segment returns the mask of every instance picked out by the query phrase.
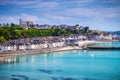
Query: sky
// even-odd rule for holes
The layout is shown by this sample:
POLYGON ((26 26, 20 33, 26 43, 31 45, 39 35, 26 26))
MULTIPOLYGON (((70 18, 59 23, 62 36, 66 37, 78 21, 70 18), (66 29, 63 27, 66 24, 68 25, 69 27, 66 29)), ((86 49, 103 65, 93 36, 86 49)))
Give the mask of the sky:
POLYGON ((120 0, 0 0, 0 22, 1 24, 6 23, 12 23, 19 24, 19 20, 20 18, 24 20, 32 21, 36 24, 44 24, 57 25, 61 24, 74 25, 78 24, 81 26, 89 26, 91 30, 92 29, 96 30, 113 31, 120 31, 120 0))

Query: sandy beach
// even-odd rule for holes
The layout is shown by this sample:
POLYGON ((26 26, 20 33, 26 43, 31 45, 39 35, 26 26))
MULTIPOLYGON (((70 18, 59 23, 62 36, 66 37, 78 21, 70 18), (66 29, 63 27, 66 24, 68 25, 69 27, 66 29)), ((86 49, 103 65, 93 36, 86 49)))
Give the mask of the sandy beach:
POLYGON ((4 58, 6 58, 14 56, 28 55, 40 54, 52 52, 58 52, 63 51, 76 50, 83 50, 83 47, 86 45, 92 44, 100 42, 101 41, 80 41, 79 44, 79 46, 68 46, 60 48, 44 49, 41 49, 37 50, 39 49, 35 50, 24 50, 12 52, 0 53, 0 61, 4 61, 4 58))

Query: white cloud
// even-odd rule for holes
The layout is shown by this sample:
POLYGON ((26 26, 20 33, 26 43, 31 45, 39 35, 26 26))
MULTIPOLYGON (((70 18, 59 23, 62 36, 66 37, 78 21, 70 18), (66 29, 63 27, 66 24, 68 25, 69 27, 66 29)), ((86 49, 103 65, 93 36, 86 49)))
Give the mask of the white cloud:
POLYGON ((103 26, 106 25, 105 26, 109 25, 112 26, 110 25, 115 25, 115 21, 113 20, 118 20, 116 19, 120 18, 119 6, 117 7, 103 7, 99 6, 101 7, 87 8, 74 8, 68 9, 68 8, 63 11, 62 11, 46 12, 46 15, 45 13, 43 14, 45 19, 49 21, 48 23, 62 24, 66 23, 64 24, 74 24, 78 23, 79 24, 93 26, 98 26, 96 25, 101 26, 105 27, 103 26), (114 21, 112 22, 112 24, 110 20, 114 21), (107 23, 109 24, 105 25, 106 23, 107 23))
POLYGON ((14 5, 12 4, 17 5, 27 5, 32 4, 37 1, 21 1, 23 0, 19 1, 13 0, 12 1, 8 0, 2 0, 1 2, 0 0, 0 5, 6 5, 10 4, 14 5))
POLYGON ((111 14, 105 16, 111 18, 116 18, 120 17, 120 14, 116 13, 111 14))
POLYGON ((24 13, 20 15, 20 19, 21 18, 25 20, 36 22, 39 20, 37 16, 33 15, 29 15, 24 13))
POLYGON ((20 6, 24 8, 38 8, 42 7, 53 8, 59 5, 59 2, 55 1, 51 1, 47 2, 49 1, 45 2, 47 1, 37 0, 28 1, 30 0, 25 0, 21 1, 23 0, 19 1, 13 0, 14 1, 6 0, 1 2, 0 1, 0 5, 8 5, 8 4, 12 5, 16 5, 20 6))
POLYGON ((55 16, 70 17, 79 17, 94 18, 100 18, 104 19, 109 18, 116 18, 120 17, 120 13, 119 9, 120 7, 119 6, 115 7, 110 7, 106 8, 102 7, 86 8, 76 8, 66 9, 63 11, 59 11, 51 12, 44 15, 50 15, 50 16, 54 15, 55 16))
POLYGON ((29 5, 37 3, 37 1, 18 1, 20 2, 16 1, 18 2, 13 2, 13 4, 22 5, 22 6, 27 5, 29 5))
POLYGON ((75 0, 76 3, 89 3, 94 1, 96 0, 75 0))
POLYGON ((32 4, 26 5, 22 5, 22 7, 27 8, 55 8, 55 7, 59 6, 59 3, 54 1, 52 2, 37 2, 32 4))
POLYGON ((23 13, 23 14, 16 16, 0 16, 0 20, 1 22, 0 23, 17 23, 18 24, 19 23, 19 19, 21 19, 29 21, 33 21, 35 23, 39 21, 39 18, 37 16, 33 15, 31 15, 23 13))
POLYGON ((101 0, 101 2, 106 3, 112 3, 115 4, 113 3, 117 4, 115 3, 119 4, 120 2, 120 0, 101 0))
POLYGON ((19 18, 18 17, 14 16, 0 16, 0 23, 17 23, 17 21, 15 21, 19 18))
POLYGON ((62 16, 52 16, 51 15, 52 19, 56 19, 57 20, 62 21, 66 19, 66 17, 62 16))

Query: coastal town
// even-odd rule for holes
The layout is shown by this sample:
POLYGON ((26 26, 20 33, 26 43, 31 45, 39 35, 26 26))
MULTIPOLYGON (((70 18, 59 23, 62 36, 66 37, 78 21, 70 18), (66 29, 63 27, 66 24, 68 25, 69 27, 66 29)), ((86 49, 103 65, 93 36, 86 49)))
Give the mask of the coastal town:
MULTIPOLYGON (((120 38, 115 35, 110 33, 104 34, 101 32, 100 31, 98 35, 94 35, 90 36, 82 34, 74 34, 67 36, 54 36, 38 37, 28 38, 13 40, 9 40, 4 43, 0 43, 0 46, 1 52, 13 52, 18 51, 33 50, 51 49, 56 48, 64 48, 70 46, 76 47, 74 46, 80 47, 77 49, 81 49, 85 48, 86 42, 87 41, 89 41, 89 43, 94 43, 96 41, 119 41, 120 39, 120 38)), ((57 26, 53 25, 54 26, 46 25, 37 25, 37 28, 36 25, 31 21, 24 21, 21 19, 20 18, 20 23, 19 25, 24 28, 26 29, 30 28, 31 25, 34 28, 43 29, 50 28, 54 28, 52 27, 63 29, 68 28, 76 30, 76 29, 86 30, 86 32, 90 31, 89 30, 89 26, 88 28, 87 26, 87 30, 83 28, 86 28, 86 27, 82 27, 78 25, 77 26, 73 26, 61 25, 57 26)))
POLYGON ((120 26, 119 28, 120 22, 120 0, 0 0, 0 80, 120 80, 120 26))

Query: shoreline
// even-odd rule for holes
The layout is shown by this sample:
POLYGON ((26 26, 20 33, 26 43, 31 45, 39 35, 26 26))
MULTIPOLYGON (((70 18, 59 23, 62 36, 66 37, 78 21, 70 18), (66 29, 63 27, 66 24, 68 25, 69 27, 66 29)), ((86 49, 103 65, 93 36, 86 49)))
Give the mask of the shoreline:
POLYGON ((8 53, 3 52, 3 54, 1 51, 0 56, 0 62, 4 62, 4 59, 7 58, 15 56, 19 56, 30 55, 39 54, 43 54, 53 52, 59 52, 64 51, 77 50, 83 50, 84 48, 83 47, 90 44, 95 44, 101 42, 107 42, 105 41, 83 41, 79 42, 79 44, 81 46, 68 46, 60 48, 61 47, 57 48, 45 49, 41 49, 37 50, 39 49, 31 50, 24 50, 12 52, 6 52, 8 53))
POLYGON ((68 51, 73 50, 83 50, 83 49, 79 47, 67 46, 66 47, 58 48, 49 49, 37 50, 31 50, 19 51, 6 53, 0 53, 0 62, 3 62, 5 58, 13 57, 14 56, 18 56, 31 55, 42 54, 54 52, 68 51))

